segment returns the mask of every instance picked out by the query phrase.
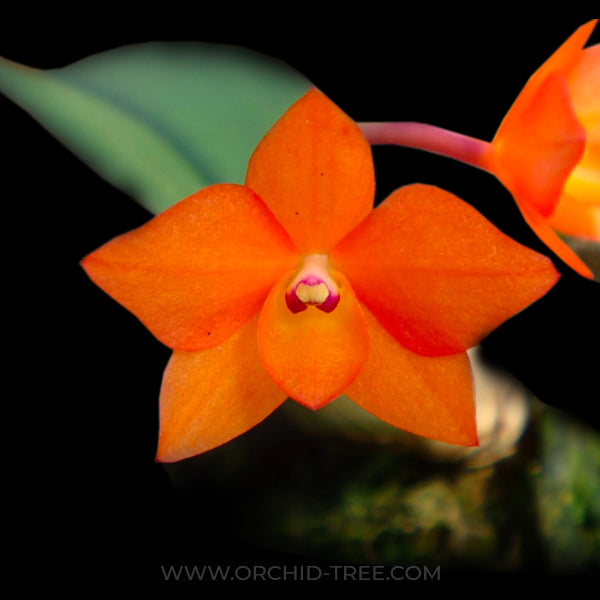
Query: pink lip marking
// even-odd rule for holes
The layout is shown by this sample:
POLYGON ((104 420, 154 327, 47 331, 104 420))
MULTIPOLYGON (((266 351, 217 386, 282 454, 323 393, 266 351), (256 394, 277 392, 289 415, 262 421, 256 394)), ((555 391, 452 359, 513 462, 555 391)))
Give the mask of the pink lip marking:
POLYGON ((309 306, 313 306, 326 313, 333 311, 339 302, 340 298, 338 287, 329 274, 327 259, 325 255, 312 254, 305 257, 303 266, 288 288, 285 295, 286 303, 291 312, 296 313, 303 311, 309 306))

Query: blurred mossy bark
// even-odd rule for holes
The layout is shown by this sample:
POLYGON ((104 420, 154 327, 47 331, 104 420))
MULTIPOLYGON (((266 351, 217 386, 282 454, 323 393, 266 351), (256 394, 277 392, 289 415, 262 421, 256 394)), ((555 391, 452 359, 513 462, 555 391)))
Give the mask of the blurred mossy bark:
POLYGON ((406 564, 441 565, 445 568, 508 572, 588 573, 600 569, 600 435, 595 431, 535 402, 527 429, 510 454, 483 465, 472 464, 464 457, 443 459, 425 451, 419 444, 397 442, 380 443, 354 440, 337 435, 308 435, 287 410, 281 410, 259 427, 217 451, 169 466, 172 482, 192 511, 209 507, 213 524, 225 533, 261 547, 336 564, 406 564))

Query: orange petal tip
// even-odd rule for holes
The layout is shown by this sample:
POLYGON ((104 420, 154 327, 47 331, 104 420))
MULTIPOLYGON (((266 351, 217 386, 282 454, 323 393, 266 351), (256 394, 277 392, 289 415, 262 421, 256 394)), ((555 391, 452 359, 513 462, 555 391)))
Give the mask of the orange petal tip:
POLYGON ((358 127, 345 113, 320 91, 312 89, 291 106, 264 137, 250 158, 245 183, 260 196, 303 253, 327 253, 334 244, 353 228, 372 210, 375 190, 374 166, 370 146, 358 127))
POLYGON ((136 316, 160 341, 173 350, 193 352, 219 344, 259 311, 274 281, 297 263, 297 251, 286 233, 256 194, 245 186, 223 184, 202 189, 156 216, 143 226, 113 239, 83 259, 82 266, 94 283, 136 316))
POLYGON ((364 368, 345 393, 351 399, 368 412, 396 428, 430 439, 461 446, 477 446, 478 441, 474 399, 474 385, 469 358, 466 353, 439 357, 424 357, 411 352, 396 341, 365 307, 370 339, 369 358, 364 368))
POLYGON ((399 188, 374 210, 354 231, 335 247, 331 255, 332 261, 348 278, 359 299, 404 347, 422 356, 440 356, 463 352, 478 343, 496 327, 543 296, 556 282, 560 276, 549 258, 519 244, 499 230, 471 206, 452 194, 434 186, 415 184, 399 188))
POLYGON ((256 331, 258 315, 243 326, 222 344, 199 352, 174 352, 166 368, 160 393, 160 425, 158 446, 155 461, 160 462, 176 462, 211 450, 244 433, 261 422, 283 403, 286 397, 273 383, 261 365, 256 346, 256 331))

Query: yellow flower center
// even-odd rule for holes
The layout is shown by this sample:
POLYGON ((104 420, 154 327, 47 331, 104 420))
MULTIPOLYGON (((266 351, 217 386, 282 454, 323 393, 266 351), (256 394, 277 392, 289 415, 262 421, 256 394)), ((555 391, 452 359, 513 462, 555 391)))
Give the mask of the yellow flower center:
POLYGON ((289 309, 294 313, 306 310, 307 306, 313 306, 325 312, 330 312, 336 308, 340 298, 338 287, 330 274, 327 256, 323 254, 311 254, 305 256, 301 268, 288 287, 286 293, 286 302, 289 309))
POLYGON ((310 285, 303 283, 299 283, 295 290, 296 295, 300 301, 306 304, 320 305, 326 301, 329 296, 329 290, 325 284, 322 282, 316 285, 310 285))

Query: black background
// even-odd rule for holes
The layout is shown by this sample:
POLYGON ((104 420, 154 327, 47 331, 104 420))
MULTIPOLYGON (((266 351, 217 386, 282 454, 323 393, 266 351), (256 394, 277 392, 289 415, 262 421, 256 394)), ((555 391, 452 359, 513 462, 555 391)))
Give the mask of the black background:
MULTIPOLYGON (((0 96, 0 126, 3 154, 0 172, 2 184, 5 344, 8 363, 5 372, 5 495, 15 503, 13 518, 20 531, 12 555, 27 572, 51 566, 46 582, 61 587, 82 577, 89 582, 115 582, 124 574, 134 585, 160 581, 157 565, 176 560, 275 560, 279 557, 223 539, 210 528, 210 514, 182 511, 162 466, 153 462, 158 425, 157 400, 161 375, 170 354, 135 319, 89 282, 77 263, 83 256, 110 238, 145 222, 151 215, 93 173, 23 111, 0 96)), ((531 73, 587 18, 554 17, 518 20, 500 15, 462 19, 450 17, 410 17, 387 12, 365 15, 358 11, 326 18, 316 9, 286 16, 252 13, 242 16, 232 9, 221 14, 168 14, 151 25, 116 13, 59 14, 7 15, 0 25, 0 55, 37 68, 53 68, 119 45, 154 40, 193 40, 240 44, 283 59, 309 78, 355 120, 416 120, 488 140, 531 73)), ((484 343, 489 356, 519 376, 540 399, 598 427, 597 361, 599 352, 600 284, 583 280, 555 259, 562 281, 542 300, 502 326, 484 343)), ((376 148, 375 154, 379 201, 399 185, 420 181, 445 187, 473 205, 505 232, 540 252, 546 250, 526 226, 509 195, 492 176, 448 160, 412 150, 376 148)), ((591 41, 600 42, 598 30, 591 41)))

